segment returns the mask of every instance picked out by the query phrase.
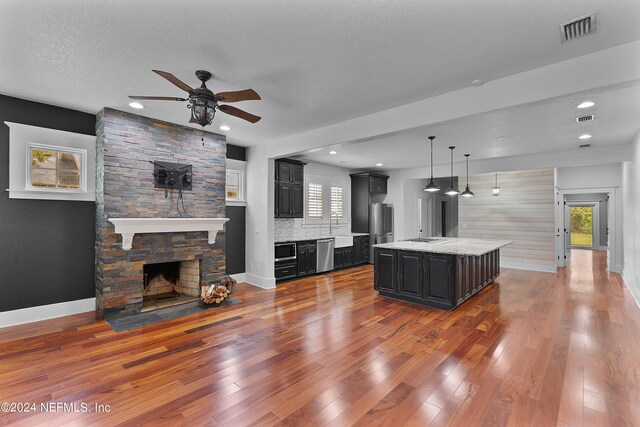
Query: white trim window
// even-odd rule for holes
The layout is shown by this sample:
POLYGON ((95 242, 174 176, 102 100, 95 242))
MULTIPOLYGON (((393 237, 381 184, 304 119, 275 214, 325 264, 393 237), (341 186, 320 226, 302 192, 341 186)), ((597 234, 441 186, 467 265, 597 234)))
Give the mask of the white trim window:
POLYGON ((323 185, 319 183, 315 183, 309 182, 307 185, 307 208, 306 217, 310 219, 319 220, 323 219, 323 185))
POLYGON ((86 186, 87 182, 86 171, 87 151, 55 146, 28 143, 27 147, 26 190, 37 191, 42 190, 68 192, 86 192, 86 186))
POLYGON ((96 167, 95 158, 96 136, 81 134, 9 122, 4 122, 9 128, 9 198, 14 199, 39 199, 50 200, 95 201, 95 173, 96 167))
POLYGON ((244 201, 244 171, 227 169, 226 174, 226 201, 232 201, 237 202, 244 201))
POLYGON ((331 218, 343 219, 344 215, 344 186, 331 186, 330 191, 330 208, 331 218))
POLYGON ((226 205, 231 206, 246 206, 246 163, 247 162, 233 159, 226 159, 226 176, 225 195, 226 205))

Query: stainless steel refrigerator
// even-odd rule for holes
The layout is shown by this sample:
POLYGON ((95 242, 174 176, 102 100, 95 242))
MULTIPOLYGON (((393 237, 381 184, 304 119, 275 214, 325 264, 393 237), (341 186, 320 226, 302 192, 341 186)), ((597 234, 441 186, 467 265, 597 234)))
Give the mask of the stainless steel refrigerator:
POLYGON ((370 205, 369 220, 370 246, 370 255, 369 259, 371 263, 374 263, 374 257, 373 248, 371 245, 379 243, 386 243, 394 241, 393 226, 393 205, 381 203, 373 203, 370 205))

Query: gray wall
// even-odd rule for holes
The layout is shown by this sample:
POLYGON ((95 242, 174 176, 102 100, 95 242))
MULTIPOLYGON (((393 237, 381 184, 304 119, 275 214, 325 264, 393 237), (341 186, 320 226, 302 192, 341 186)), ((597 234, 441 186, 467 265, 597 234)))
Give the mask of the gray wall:
POLYGON ((90 135, 95 135, 95 115, 0 95, 0 312, 94 297, 94 242, 95 206, 94 202, 30 200, 9 199, 7 189, 9 185, 8 159, 9 155, 9 129, 3 122, 8 121, 90 135))
POLYGON ((599 202, 599 227, 598 231, 599 237, 599 242, 601 247, 608 246, 607 234, 608 220, 608 197, 606 193, 591 193, 587 194, 569 194, 565 195, 565 200, 568 202, 581 202, 594 203, 599 202))

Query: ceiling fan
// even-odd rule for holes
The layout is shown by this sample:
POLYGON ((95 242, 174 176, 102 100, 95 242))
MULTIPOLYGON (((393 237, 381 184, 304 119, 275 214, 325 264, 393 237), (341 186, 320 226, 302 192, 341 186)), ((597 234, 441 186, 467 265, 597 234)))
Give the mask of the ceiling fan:
POLYGON ((188 106, 191 110, 191 116, 190 123, 196 123, 204 127, 212 123, 216 110, 220 110, 224 113, 255 123, 262 118, 232 106, 219 103, 221 102, 236 102, 250 100, 260 100, 261 98, 254 90, 248 89, 239 91, 221 92, 215 94, 206 87, 206 82, 213 76, 210 72, 203 70, 199 70, 195 72, 196 77, 202 82, 201 86, 194 89, 180 80, 172 74, 168 72, 157 70, 151 70, 188 93, 188 98, 172 97, 142 96, 129 96, 129 98, 137 100, 155 100, 188 101, 188 106))

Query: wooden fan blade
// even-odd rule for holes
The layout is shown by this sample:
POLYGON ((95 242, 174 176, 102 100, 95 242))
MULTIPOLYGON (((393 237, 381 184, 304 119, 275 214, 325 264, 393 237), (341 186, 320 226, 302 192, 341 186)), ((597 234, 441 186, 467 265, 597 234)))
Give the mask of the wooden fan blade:
POLYGON ((158 70, 151 70, 154 72, 163 77, 172 83, 176 86, 187 92, 191 94, 196 94, 195 90, 180 80, 172 74, 170 73, 158 70))
POLYGON ((129 98, 139 100, 164 100, 181 101, 185 101, 188 99, 176 97, 167 97, 147 96, 129 96, 129 98))
POLYGON ((255 123, 259 121, 262 118, 254 115, 242 110, 232 106, 226 105, 219 105, 218 109, 223 112, 227 114, 235 116, 250 122, 255 123))
POLYGON ((220 101, 227 102, 234 102, 250 100, 262 100, 258 93, 251 89, 245 89, 247 90, 224 92, 220 92, 215 95, 220 101))

